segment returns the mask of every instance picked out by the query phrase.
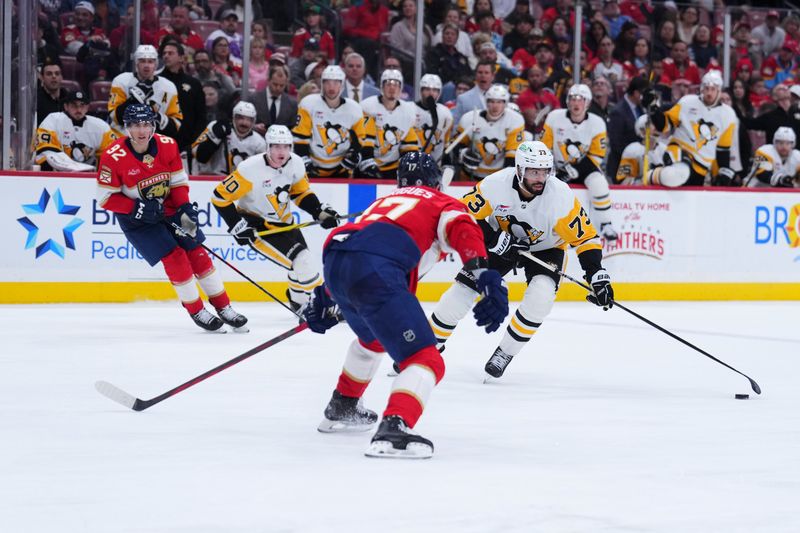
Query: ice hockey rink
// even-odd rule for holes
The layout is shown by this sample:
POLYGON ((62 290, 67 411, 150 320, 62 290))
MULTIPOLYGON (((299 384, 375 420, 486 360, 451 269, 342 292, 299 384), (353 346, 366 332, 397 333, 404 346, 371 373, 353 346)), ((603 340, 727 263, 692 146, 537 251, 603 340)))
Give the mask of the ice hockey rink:
MULTIPOLYGON (((502 380, 483 385, 483 366, 502 333, 487 335, 463 321, 444 353, 448 371, 416 429, 435 443, 435 457, 426 461, 370 459, 362 456, 371 434, 327 435, 315 431, 353 334, 343 325, 322 336, 305 331, 153 407, 137 414, 96 393, 93 383, 101 378, 147 400, 291 328, 296 323, 286 310, 274 304, 239 304, 252 323, 250 334, 209 334, 198 330, 175 302, 107 305, 0 305, 3 332, 0 381, 0 525, 2 532, 157 532, 161 533, 386 531, 531 532, 800 532, 800 338, 797 303, 723 302, 630 303, 631 307, 754 378, 764 390, 760 398, 752 392, 746 379, 616 309, 606 312, 588 304, 560 302, 528 348, 513 361, 502 380), (735 393, 750 393, 750 400, 734 400, 735 393)), ((365 395, 366 406, 381 411, 391 384, 388 360, 365 395)))

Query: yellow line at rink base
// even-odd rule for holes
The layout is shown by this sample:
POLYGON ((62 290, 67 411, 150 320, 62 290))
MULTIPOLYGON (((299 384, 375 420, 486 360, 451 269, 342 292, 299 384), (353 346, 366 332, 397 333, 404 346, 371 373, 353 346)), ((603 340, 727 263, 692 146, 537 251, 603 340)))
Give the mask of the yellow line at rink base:
MULTIPOLYGON (((149 282, 0 282, 0 304, 61 303, 110 303, 152 300, 178 300, 169 282, 149 282)), ((621 301, 679 301, 683 300, 706 301, 733 300, 800 300, 800 283, 614 283, 615 296, 621 301)), ((225 284, 232 301, 271 301, 268 297, 248 282, 226 282, 225 284)), ((422 301, 437 301, 449 286, 449 282, 420 283, 418 295, 422 301)), ((586 291, 570 282, 562 281, 558 296, 558 301, 577 301, 585 299, 586 291)), ((262 286, 283 301, 287 284, 283 282, 262 282, 262 286)), ((525 285, 519 281, 509 284, 510 300, 519 301, 524 293, 525 285)))

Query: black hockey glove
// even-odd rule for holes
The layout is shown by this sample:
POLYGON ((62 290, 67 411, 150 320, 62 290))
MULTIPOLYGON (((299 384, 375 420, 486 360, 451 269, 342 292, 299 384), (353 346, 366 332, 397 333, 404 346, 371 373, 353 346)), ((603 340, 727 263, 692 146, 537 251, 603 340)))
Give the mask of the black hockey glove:
POLYGON ((481 158, 480 155, 469 148, 463 148, 460 153, 461 164, 467 169, 471 171, 476 171, 481 162, 481 158))
POLYGON ((497 271, 484 268, 472 269, 472 274, 476 277, 478 292, 483 296, 475 306, 473 312, 478 326, 485 327, 487 334, 496 331, 502 324, 508 313, 508 291, 503 282, 502 277, 497 271))
POLYGON ((718 172, 713 181, 713 186, 722 186, 724 187, 731 186, 735 176, 735 172, 731 169, 726 167, 720 167, 718 172))
POLYGON ((248 225, 247 221, 241 218, 233 227, 229 229, 229 232, 240 246, 248 245, 254 242, 257 238, 256 230, 248 225))
POLYGON ((317 220, 320 222, 320 226, 325 229, 331 229, 337 227, 339 223, 339 215, 337 211, 330 207, 322 205, 324 206, 317 216, 317 220))
POLYGON ((212 132, 215 137, 220 141, 225 138, 231 133, 232 129, 231 124, 227 122, 223 121, 216 121, 212 127, 212 132))
POLYGON ((156 199, 151 199, 143 200, 137 199, 130 214, 133 220, 147 224, 154 224, 159 222, 164 219, 164 209, 162 203, 156 199))
POLYGON ((137 86, 129 88, 129 92, 128 103, 135 103, 146 104, 148 97, 147 93, 137 86))
POLYGON ((642 105, 645 109, 649 116, 657 111, 659 106, 659 100, 657 91, 653 88, 648 88, 643 92, 641 102, 642 105))
POLYGON ((770 182, 773 187, 784 187, 789 188, 793 187, 793 177, 785 174, 774 173, 771 178, 770 182))
POLYGON ((561 180, 568 183, 575 180, 579 178, 579 173, 575 167, 571 164, 566 164, 556 170, 556 176, 561 180))
POLYGON ((500 256, 509 261, 516 262, 516 260, 520 251, 529 249, 529 245, 516 239, 508 233, 504 231, 500 231, 495 245, 488 249, 488 251, 496 255, 500 256))
POLYGON ((361 155, 358 149, 352 147, 346 154, 340 164, 346 169, 351 171, 355 169, 361 161, 361 155))
POLYGON ((185 233, 189 235, 193 238, 195 238, 197 234, 198 224, 198 217, 197 204, 187 202, 179 207, 178 210, 180 225, 185 233))
POLYGON ((333 300, 327 293, 324 284, 315 288, 309 303, 303 312, 303 315, 310 329, 317 333, 323 334, 329 329, 337 325, 339 321, 338 312, 338 308, 333 300))
POLYGON ((588 294, 586 298, 589 302, 602 307, 606 311, 613 306, 613 300, 614 294, 609 273, 604 269, 600 269, 594 273, 591 277, 585 277, 592 287, 593 293, 588 294))

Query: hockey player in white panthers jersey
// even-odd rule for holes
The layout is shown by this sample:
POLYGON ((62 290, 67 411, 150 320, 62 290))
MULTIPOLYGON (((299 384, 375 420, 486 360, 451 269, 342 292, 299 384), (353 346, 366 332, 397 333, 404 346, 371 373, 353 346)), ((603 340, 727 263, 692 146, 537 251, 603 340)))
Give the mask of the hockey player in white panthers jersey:
POLYGON ((453 126, 453 119, 451 111, 444 105, 438 102, 442 87, 440 76, 433 74, 424 74, 420 81, 420 94, 421 98, 416 104, 416 120, 415 127, 418 140, 421 146, 421 150, 430 155, 439 166, 441 166, 445 148, 449 144, 453 126))
POLYGON ((382 178, 395 179, 400 157, 403 153, 418 150, 419 146, 415 128, 416 119, 415 104, 399 100, 403 85, 403 76, 399 70, 387 69, 381 75, 381 94, 367 98, 361 102, 365 117, 366 145, 374 147, 374 159, 362 160, 358 167, 360 174, 373 174, 376 166, 382 178))
MULTIPOLYGON (((549 149, 540 141, 525 141, 516 150, 515 167, 505 168, 487 177, 462 199, 482 227, 489 254, 489 267, 504 275, 518 266, 524 268, 528 284, 522 301, 512 318, 499 345, 484 368, 491 377, 500 377, 513 357, 517 355, 536 332, 553 307, 560 277, 518 253, 521 249, 564 270, 566 246, 575 247, 580 264, 594 291, 586 299, 605 308, 613 306, 613 291, 608 274, 601 265, 602 251, 599 237, 585 210, 566 184, 555 177, 554 158, 549 149)), ((475 278, 463 270, 456 276, 456 281, 442 296, 431 317, 431 325, 438 342, 445 343, 458 323, 472 307, 478 295, 475 278)))
POLYGON ((90 172, 96 170, 99 157, 106 148, 117 139, 107 123, 95 117, 87 115, 89 100, 87 95, 82 90, 68 93, 63 102, 64 111, 51 113, 44 118, 37 131, 37 138, 35 162, 44 170, 50 170, 74 172, 90 172))
POLYGON ((788 127, 779 127, 773 137, 773 143, 764 145, 757 149, 755 153, 752 169, 745 183, 746 187, 800 187, 800 151, 795 149, 796 141, 796 135, 793 129, 788 127))
POLYGON ((125 72, 120 74, 113 79, 108 104, 109 115, 112 128, 118 136, 124 136, 124 128, 122 121, 125 109, 130 103, 140 103, 150 106, 158 118, 156 126, 158 133, 176 138, 183 116, 179 106, 177 88, 171 81, 155 74, 158 58, 158 53, 153 45, 139 45, 134 53, 134 72, 125 72))
POLYGON ((210 122, 205 129, 192 145, 193 158, 198 162, 197 174, 228 175, 243 161, 256 154, 263 153, 266 149, 265 138, 256 133, 253 128, 256 120, 256 109, 252 103, 241 101, 234 106, 232 113, 232 123, 225 120, 217 120, 210 122))
POLYGON ((671 164, 664 166, 658 175, 653 174, 653 183, 671 187, 678 187, 683 185, 702 186, 709 182, 714 185, 730 185, 735 173, 732 167, 731 150, 736 132, 737 119, 732 108, 720 102, 723 83, 720 73, 712 69, 703 76, 700 88, 701 94, 686 95, 665 112, 659 108, 656 99, 650 97, 645 100, 654 128, 666 133, 672 128, 672 134, 668 140, 667 153, 671 164), (712 166, 717 168, 716 175, 712 177, 712 166))
POLYGON ((557 176, 565 182, 585 185, 588 189, 595 218, 602 236, 608 240, 615 240, 618 235, 611 222, 611 202, 609 185, 602 168, 607 150, 607 133, 605 121, 597 115, 588 112, 592 99, 591 89, 583 84, 575 84, 569 90, 567 96, 567 109, 561 109, 550 112, 544 124, 542 142, 553 152, 557 176))
POLYGON ((467 148, 462 148, 459 154, 462 167, 467 175, 467 179, 479 180, 502 168, 513 165, 515 151, 523 140, 524 120, 521 114, 508 108, 509 92, 504 85, 493 85, 485 93, 486 109, 469 111, 460 118, 457 130, 459 135, 467 129, 470 133, 460 142, 467 148))
MULTIPOLYGON (((649 178, 643 183, 645 144, 640 140, 629 144, 623 149, 616 177, 616 182, 623 185, 638 185, 649 184, 649 178)), ((666 152, 666 138, 660 135, 656 131, 651 129, 651 147, 648 158, 648 175, 651 176, 655 170, 663 165, 664 156, 666 152)), ((642 115, 635 122, 635 132, 640 139, 644 139, 648 119, 647 115, 642 115)))
POLYGON ((297 122, 293 130, 295 145, 295 153, 304 158, 307 173, 312 176, 326 176, 348 177, 362 159, 373 158, 373 148, 364 146, 365 136, 364 114, 361 106, 354 100, 342 96, 345 74, 340 66, 332 65, 325 68, 321 76, 322 89, 320 94, 311 94, 302 99, 298 106, 297 122))
POLYGON ((338 226, 338 213, 330 207, 321 203, 310 187, 302 158, 291 152, 293 139, 289 129, 280 125, 271 125, 266 134, 266 152, 249 158, 215 188, 211 202, 229 227, 229 231, 239 245, 249 245, 271 261, 287 270, 289 285, 287 295, 292 306, 297 310, 306 304, 313 289, 322 283, 320 273, 300 230, 296 229, 259 237, 258 232, 289 225, 294 222, 290 201, 313 216, 323 228, 329 229, 338 226))

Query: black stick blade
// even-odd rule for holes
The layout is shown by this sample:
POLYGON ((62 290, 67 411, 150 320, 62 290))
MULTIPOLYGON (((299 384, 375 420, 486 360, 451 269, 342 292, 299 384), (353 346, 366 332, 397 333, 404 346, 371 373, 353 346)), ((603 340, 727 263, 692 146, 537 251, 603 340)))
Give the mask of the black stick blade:
POLYGON ((142 410, 140 409, 136 409, 137 405, 142 403, 141 401, 128 393, 105 381, 96 381, 95 386, 96 390, 102 395, 119 404, 133 410, 142 410))
POLYGON ((750 382, 752 390, 757 394, 761 395, 761 389, 759 385, 752 379, 748 378, 750 382))

